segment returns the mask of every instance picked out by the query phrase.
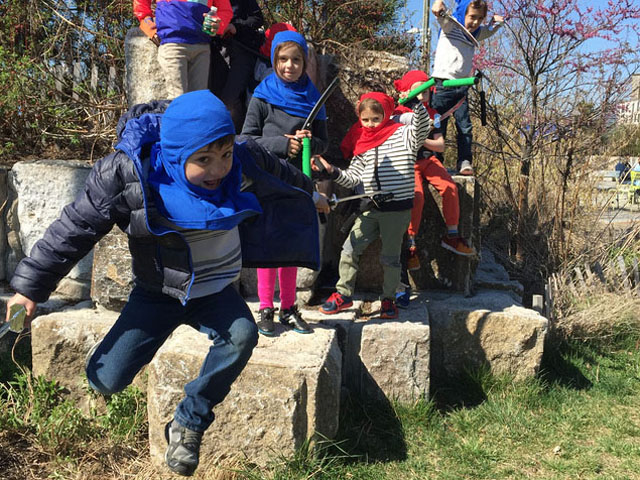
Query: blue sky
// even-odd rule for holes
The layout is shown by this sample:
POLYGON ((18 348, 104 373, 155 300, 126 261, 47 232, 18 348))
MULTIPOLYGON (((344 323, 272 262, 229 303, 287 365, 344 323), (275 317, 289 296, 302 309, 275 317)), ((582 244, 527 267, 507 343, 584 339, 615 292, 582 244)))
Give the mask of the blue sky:
MULTIPOLYGON (((422 28, 423 0, 406 0, 407 4, 406 12, 402 12, 401 17, 406 15, 407 23, 407 29, 413 27, 422 28)), ((595 7, 602 7, 605 0, 579 0, 579 4, 584 7, 592 6, 595 7)), ((435 48, 437 30, 432 22, 432 47, 435 48)), ((455 0, 445 0, 445 2, 451 9, 456 4, 455 0)), ((431 21, 434 23, 433 16, 430 16, 431 21)), ((593 43, 600 40, 594 40, 591 46, 594 47, 593 43)), ((433 4, 435 0, 431 0, 431 4, 433 4)), ((420 36, 418 35, 418 41, 420 40, 420 36)), ((500 14, 504 12, 496 12, 500 14)), ((488 12, 491 14, 494 12, 488 12)))

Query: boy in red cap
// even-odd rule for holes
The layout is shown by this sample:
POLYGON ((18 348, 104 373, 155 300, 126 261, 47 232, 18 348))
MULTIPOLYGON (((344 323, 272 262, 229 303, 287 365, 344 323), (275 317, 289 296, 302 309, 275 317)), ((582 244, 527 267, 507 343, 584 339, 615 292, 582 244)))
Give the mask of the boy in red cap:
MULTIPOLYGON (((475 254, 475 250, 467 244, 466 240, 459 236, 458 227, 460 212, 457 186, 435 154, 444 152, 444 138, 439 127, 435 126, 418 152, 415 167, 415 193, 410 223, 407 231, 409 244, 410 254, 415 256, 416 250, 415 238, 420 228, 425 197, 423 179, 430 183, 438 192, 442 199, 442 211, 448 233, 441 240, 442 247, 458 255, 471 256, 475 254)), ((430 79, 425 72, 418 70, 408 71, 401 79, 394 81, 394 85, 402 98, 404 96, 430 79)), ((410 288, 405 264, 403 266, 401 281, 405 288, 404 292, 400 292, 395 296, 399 307, 408 307, 410 288)), ((411 121, 412 112, 408 107, 398 106, 394 112, 394 118, 405 124, 411 121)), ((437 112, 428 106, 432 90, 427 90, 416 97, 426 106, 430 116, 433 120, 437 112)))

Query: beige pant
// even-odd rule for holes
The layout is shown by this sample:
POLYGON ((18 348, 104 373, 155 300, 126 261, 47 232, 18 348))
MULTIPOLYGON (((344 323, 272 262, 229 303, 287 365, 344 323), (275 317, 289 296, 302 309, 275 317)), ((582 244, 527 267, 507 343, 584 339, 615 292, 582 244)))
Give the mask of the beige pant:
POLYGON ((208 81, 210 58, 210 44, 190 44, 166 43, 160 45, 158 49, 158 61, 165 76, 165 86, 168 99, 173 99, 187 92, 208 88, 208 81))
POLYGON ((360 213, 343 245, 339 265, 339 280, 335 287, 339 294, 352 296, 355 290, 356 279, 360 257, 368 245, 378 238, 382 240, 380 259, 383 270, 383 290, 381 298, 395 299, 395 292, 400 282, 401 270, 400 258, 403 236, 410 222, 411 210, 384 212, 373 209, 360 213))

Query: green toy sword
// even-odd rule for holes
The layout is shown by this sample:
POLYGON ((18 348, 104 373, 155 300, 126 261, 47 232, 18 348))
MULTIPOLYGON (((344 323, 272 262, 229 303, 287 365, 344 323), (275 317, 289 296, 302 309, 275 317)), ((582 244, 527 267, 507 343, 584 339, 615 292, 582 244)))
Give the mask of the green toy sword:
MULTIPOLYGON (((336 76, 323 93, 312 109, 301 128, 301 130, 309 130, 313 122, 329 97, 337 87, 339 83, 339 77, 336 76)), ((302 139, 303 148, 302 155, 302 161, 303 173, 309 177, 311 177, 311 139, 307 137, 302 139)))
MULTIPOLYGON (((445 88, 451 88, 463 86, 469 86, 477 84, 479 81, 479 77, 475 76, 473 77, 469 77, 458 79, 451 79, 442 81, 442 86, 445 88)), ((435 79, 431 78, 426 82, 412 90, 408 93, 407 97, 403 98, 398 101, 399 104, 403 104, 410 100, 414 98, 419 94, 425 91, 435 84, 435 79)))

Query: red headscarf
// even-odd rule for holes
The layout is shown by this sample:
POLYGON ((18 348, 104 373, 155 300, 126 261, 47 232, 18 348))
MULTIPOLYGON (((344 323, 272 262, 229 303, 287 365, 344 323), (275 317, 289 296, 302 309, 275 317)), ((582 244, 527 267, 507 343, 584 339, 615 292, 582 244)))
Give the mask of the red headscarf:
POLYGON ((380 92, 371 92, 365 94, 360 97, 360 102, 368 98, 375 100, 382 106, 384 113, 384 117, 380 125, 372 128, 364 127, 359 120, 352 126, 341 143, 340 147, 345 159, 355 155, 359 155, 384 143, 401 125, 391 120, 390 118, 393 112, 394 102, 390 96, 380 92))
MULTIPOLYGON (((398 92, 405 92, 410 90, 412 85, 418 82, 427 82, 429 79, 428 75, 424 72, 419 70, 413 70, 408 72, 400 79, 394 81, 394 86, 398 92)), ((398 105, 392 114, 396 115, 408 112, 412 112, 412 110, 402 105, 398 105)), ((431 108, 425 103, 423 104, 427 109, 432 119, 437 112, 437 111, 431 108)), ((434 90, 432 86, 430 90, 434 90)))
POLYGON ((271 48, 273 39, 277 33, 284 31, 292 31, 296 32, 295 27, 288 23, 280 22, 271 25, 265 32, 265 42, 260 48, 260 53, 269 58, 271 57, 271 48))

